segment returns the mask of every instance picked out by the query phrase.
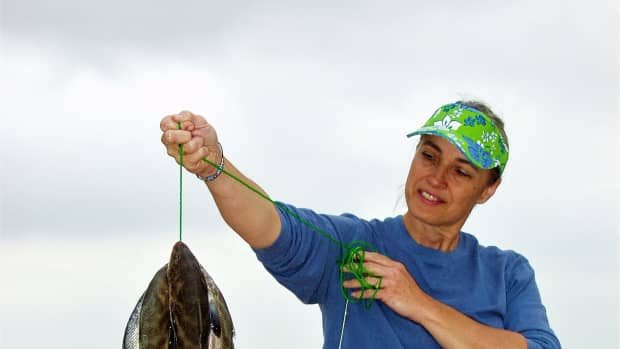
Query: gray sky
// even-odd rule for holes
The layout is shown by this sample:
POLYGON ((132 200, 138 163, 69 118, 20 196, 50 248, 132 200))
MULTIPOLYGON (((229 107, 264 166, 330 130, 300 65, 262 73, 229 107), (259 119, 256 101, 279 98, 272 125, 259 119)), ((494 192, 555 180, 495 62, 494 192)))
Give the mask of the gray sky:
MULTIPOLYGON (((505 119, 512 152, 502 187, 491 201, 475 210, 465 227, 483 243, 521 252, 532 262, 551 323, 565 348, 618 348, 618 213, 619 27, 619 7, 615 1, 514 1, 509 4, 488 1, 398 2, 270 2, 158 1, 107 2, 3 0, 1 10, 1 48, 2 183, 0 261, 9 266, 7 287, 2 287, 0 305, 10 315, 0 319, 0 348, 22 347, 24 335, 31 339, 26 347, 78 348, 97 337, 92 349, 119 346, 124 325, 138 297, 167 257, 178 233, 178 168, 160 145, 159 121, 164 115, 186 109, 201 113, 216 126, 226 155, 277 199, 329 213, 352 212, 366 218, 390 216, 404 211, 398 203, 414 146, 404 135, 422 124, 439 105, 462 98, 481 98, 505 119)), ((264 272, 247 246, 224 225, 203 185, 189 174, 185 175, 184 223, 186 240, 225 293, 237 327, 239 347, 288 347, 320 348, 321 330, 318 308, 301 305, 264 272)))

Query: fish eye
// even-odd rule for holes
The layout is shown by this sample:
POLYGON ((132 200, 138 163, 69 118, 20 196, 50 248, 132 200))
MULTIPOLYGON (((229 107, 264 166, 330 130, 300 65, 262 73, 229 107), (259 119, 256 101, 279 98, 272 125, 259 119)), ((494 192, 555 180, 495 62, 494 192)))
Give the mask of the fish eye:
POLYGON ((217 310, 215 303, 210 303, 209 305, 210 323, 211 329, 216 336, 219 337, 221 336, 221 324, 218 311, 217 310))

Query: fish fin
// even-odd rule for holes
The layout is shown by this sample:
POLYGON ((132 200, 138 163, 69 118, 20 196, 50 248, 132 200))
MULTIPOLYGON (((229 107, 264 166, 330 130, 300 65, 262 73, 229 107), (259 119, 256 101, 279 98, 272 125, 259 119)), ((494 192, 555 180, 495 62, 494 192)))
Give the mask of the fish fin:
POLYGON ((139 299, 136 305, 129 318, 125 331, 123 339, 123 349, 139 349, 139 331, 140 315, 143 301, 144 297, 144 292, 139 299))

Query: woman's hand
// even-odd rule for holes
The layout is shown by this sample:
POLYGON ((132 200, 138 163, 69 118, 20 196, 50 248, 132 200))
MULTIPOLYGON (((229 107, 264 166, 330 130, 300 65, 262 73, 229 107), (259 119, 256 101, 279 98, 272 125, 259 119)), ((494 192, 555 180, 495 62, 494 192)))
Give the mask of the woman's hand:
POLYGON ((160 127, 163 133, 161 140, 165 146, 169 155, 174 158, 180 164, 180 158, 179 145, 183 145, 183 166, 189 171, 202 177, 206 177, 215 173, 217 169, 202 160, 204 157, 217 164, 220 162, 222 156, 216 131, 202 116, 186 111, 182 112, 164 117, 160 123, 160 127), (180 121, 181 129, 177 126, 180 121))
MULTIPOLYGON (((524 349, 528 347, 524 336, 518 333, 481 324, 455 309, 432 298, 422 290, 403 264, 377 253, 366 252, 364 260, 364 267, 373 274, 382 278, 380 288, 375 297, 382 301, 397 313, 425 327, 443 348, 450 349, 472 348, 479 349, 513 348, 524 349)), ((360 291, 353 291, 352 296, 357 298, 361 297, 367 299, 372 297, 373 291, 365 291, 362 296, 360 291)), ((356 280, 349 280, 344 282, 344 287, 352 289, 359 288, 361 284, 356 280)), ((377 277, 369 276, 365 279, 371 284, 376 285, 379 281, 377 277)))
MULTIPOLYGON (((378 253, 366 252, 364 260, 364 267, 373 275, 381 277, 381 285, 374 298, 382 301, 398 314, 411 320, 417 322, 419 316, 425 309, 425 304, 430 298, 419 286, 403 264, 378 253)), ((351 293, 352 297, 368 299, 372 297, 374 293, 371 289, 362 293, 360 290, 356 290, 351 293)), ((344 281, 343 286, 348 289, 360 289, 360 283, 355 279, 344 281)), ((371 276, 367 276, 366 281, 373 285, 377 285, 379 281, 377 277, 371 276)))

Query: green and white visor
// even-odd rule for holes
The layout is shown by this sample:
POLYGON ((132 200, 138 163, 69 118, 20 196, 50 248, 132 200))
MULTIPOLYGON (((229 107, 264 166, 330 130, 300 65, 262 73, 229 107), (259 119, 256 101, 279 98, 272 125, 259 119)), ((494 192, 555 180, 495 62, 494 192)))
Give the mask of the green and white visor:
POLYGON ((426 134, 439 136, 451 142, 475 166, 482 169, 490 169, 498 167, 502 174, 507 163, 509 150, 498 128, 488 116, 476 109, 457 102, 440 107, 421 128, 407 135, 409 137, 426 134))

